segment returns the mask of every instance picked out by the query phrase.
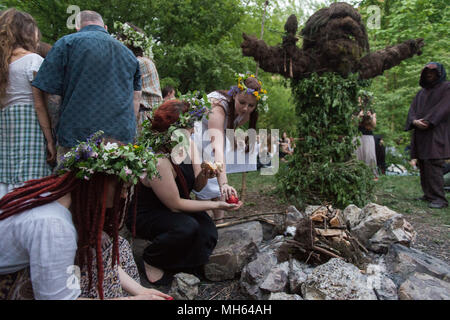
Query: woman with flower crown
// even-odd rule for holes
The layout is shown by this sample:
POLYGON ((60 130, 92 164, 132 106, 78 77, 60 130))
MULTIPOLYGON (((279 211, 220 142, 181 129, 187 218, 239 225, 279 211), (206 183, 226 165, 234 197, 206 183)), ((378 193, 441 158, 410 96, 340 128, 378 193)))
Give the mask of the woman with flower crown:
MULTIPOLYGON (((220 90, 209 93, 208 98, 212 105, 212 109, 208 119, 203 119, 199 126, 196 126, 195 139, 196 144, 202 147, 200 154, 207 157, 214 162, 225 164, 224 169, 218 174, 216 178, 209 179, 205 188, 200 192, 194 192, 199 200, 222 200, 229 199, 232 195, 237 196, 236 190, 228 184, 225 153, 226 147, 226 130, 229 129, 233 130, 249 122, 249 129, 256 129, 256 125, 258 117, 258 112, 257 105, 265 102, 267 93, 262 87, 262 83, 252 74, 237 74, 237 84, 228 91, 220 90)), ((213 210, 214 216, 217 223, 221 222, 224 215, 224 210, 213 210)), ((241 172, 236 163, 234 172, 241 172)), ((249 151, 248 144, 245 152, 249 151)))
POLYGON ((190 195, 192 190, 200 191, 204 186, 209 178, 216 176, 219 169, 214 169, 200 163, 195 157, 194 147, 190 139, 195 121, 200 119, 209 111, 206 107, 178 100, 168 100, 155 110, 150 122, 144 124, 140 141, 148 141, 155 151, 166 155, 159 159, 157 169, 160 176, 153 179, 147 178, 141 180, 137 193, 136 235, 140 238, 150 240, 151 244, 144 250, 142 267, 148 281, 155 285, 166 285, 171 283, 173 274, 180 272, 192 273, 201 277, 203 273, 203 267, 208 261, 209 257, 216 245, 218 234, 214 223, 210 217, 205 211, 214 209, 227 210, 237 210, 243 203, 229 204, 223 201, 205 201, 191 200, 190 195), (175 140, 174 144, 169 143, 171 136, 178 132, 184 136, 186 154, 191 155, 192 159, 188 157, 181 163, 177 164, 180 144, 175 140))
POLYGON ((147 289, 140 285, 139 277, 129 244, 119 236, 119 229, 123 223, 125 209, 131 197, 130 188, 145 173, 151 176, 155 174, 156 155, 140 146, 122 145, 110 141, 106 143, 101 138, 102 132, 99 132, 64 155, 61 166, 58 170, 59 174, 36 180, 27 181, 24 186, 14 190, 0 199, 0 233, 2 237, 0 244, 0 299, 38 299, 65 300, 93 298, 124 299, 171 299, 171 297, 153 289, 147 289))

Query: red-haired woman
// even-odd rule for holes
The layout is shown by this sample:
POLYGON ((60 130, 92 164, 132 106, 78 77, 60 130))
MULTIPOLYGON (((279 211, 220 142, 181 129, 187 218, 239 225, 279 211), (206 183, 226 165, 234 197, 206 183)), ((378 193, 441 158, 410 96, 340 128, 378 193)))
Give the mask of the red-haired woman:
POLYGON ((35 53, 39 44, 40 33, 35 20, 29 14, 12 9, 8 9, 1 14, 0 19, 0 135, 0 198, 15 187, 22 185, 26 180, 42 178, 51 174, 51 168, 48 163, 56 161, 56 149, 52 134, 49 116, 44 101, 44 97, 34 89, 32 89, 31 83, 44 58, 35 53))
MULTIPOLYGON (((123 221, 126 204, 130 200, 128 192, 130 185, 126 180, 120 179, 114 161, 120 161, 113 155, 122 150, 116 143, 105 144, 100 140, 94 144, 82 144, 65 155, 68 171, 60 176, 54 175, 41 179, 29 181, 23 186, 5 195, 0 201, 0 233, 2 237, 0 244, 0 299, 62 299, 93 298, 140 299, 169 299, 170 297, 158 291, 140 286, 138 273, 128 243, 117 234, 123 221), (81 268, 81 288, 79 281, 81 268)), ((129 160, 119 157, 127 167, 132 167, 132 161, 143 161, 136 155, 129 160)), ((129 146, 125 151, 128 155, 133 147, 129 146)), ((135 172, 138 176, 144 172, 135 172)))
MULTIPOLYGON (((195 141, 198 146, 202 146, 202 150, 201 155, 206 154, 209 159, 203 159, 225 164, 224 168, 217 177, 209 180, 206 187, 200 192, 194 192, 198 199, 203 200, 220 200, 228 199, 233 195, 237 196, 236 190, 228 184, 227 171, 231 172, 244 172, 248 170, 246 165, 238 164, 226 164, 225 154, 226 142, 226 130, 229 129, 233 130, 249 122, 249 129, 256 129, 258 114, 257 106, 261 91, 261 84, 255 76, 251 75, 240 75, 238 85, 233 87, 228 91, 218 90, 209 94, 208 98, 212 105, 212 109, 208 119, 204 118, 201 123, 201 129, 196 127, 195 137, 195 141)), ((224 215, 224 210, 213 210, 215 219, 220 222, 224 215)), ((248 154, 248 147, 246 151, 248 154)))
MULTIPOLYGON (((137 202, 136 235, 140 238, 150 240, 151 244, 144 250, 143 257, 145 274, 149 282, 155 285, 168 285, 172 280, 173 273, 182 272, 192 273, 202 277, 202 268, 207 262, 217 242, 217 230, 213 221, 205 211, 214 209, 229 210, 237 210, 242 204, 229 204, 223 201, 203 201, 191 200, 189 195, 192 190, 200 191, 207 183, 208 178, 215 176, 217 172, 203 166, 197 161, 185 161, 177 166, 170 157, 164 157, 159 160, 157 167, 160 177, 151 180, 147 178, 141 180, 142 184, 138 189, 137 202)), ((156 109, 152 120, 151 130, 157 133, 166 133, 168 128, 179 120, 181 114, 188 114, 188 104, 178 100, 168 100, 156 109)), ((193 129, 189 128, 185 132, 188 141, 193 129)), ((170 153, 174 150, 164 149, 156 150, 163 153, 170 153)), ((191 145, 191 154, 195 154, 191 145)))

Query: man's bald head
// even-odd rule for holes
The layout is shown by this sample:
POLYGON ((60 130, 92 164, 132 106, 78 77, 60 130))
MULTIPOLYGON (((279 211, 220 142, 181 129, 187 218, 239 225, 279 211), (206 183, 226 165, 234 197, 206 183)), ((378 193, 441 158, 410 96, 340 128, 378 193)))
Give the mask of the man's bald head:
POLYGON ((101 15, 94 11, 86 10, 84 10, 79 13, 76 18, 76 29, 79 30, 83 28, 88 25, 97 25, 103 27, 105 27, 104 22, 101 15))

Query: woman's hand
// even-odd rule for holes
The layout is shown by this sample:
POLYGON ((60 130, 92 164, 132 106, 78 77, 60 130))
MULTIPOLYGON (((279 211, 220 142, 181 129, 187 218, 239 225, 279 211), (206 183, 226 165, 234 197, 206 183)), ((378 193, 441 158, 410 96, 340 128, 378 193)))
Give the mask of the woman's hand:
POLYGON ((57 152, 55 144, 52 142, 48 143, 47 144, 47 160, 46 158, 47 163, 51 165, 55 164, 57 156, 57 152))
POLYGON ((224 201, 217 201, 217 208, 215 208, 221 210, 234 211, 239 209, 242 207, 243 203, 244 202, 240 201, 236 204, 230 204, 224 201))
POLYGON ((228 183, 223 183, 221 187, 221 194, 224 198, 225 196, 225 200, 229 199, 231 196, 232 195, 238 196, 237 195, 237 193, 235 189, 227 184, 228 183))
POLYGON ((135 299, 142 300, 173 300, 173 298, 172 297, 157 290, 148 288, 142 287, 139 291, 134 297, 135 299))

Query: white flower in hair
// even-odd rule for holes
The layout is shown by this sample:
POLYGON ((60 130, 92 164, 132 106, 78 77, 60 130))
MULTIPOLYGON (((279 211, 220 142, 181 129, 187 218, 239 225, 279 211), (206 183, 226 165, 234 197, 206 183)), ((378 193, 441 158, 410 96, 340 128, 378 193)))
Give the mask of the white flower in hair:
POLYGON ((116 143, 112 143, 108 142, 104 147, 105 150, 109 151, 113 150, 118 149, 118 144, 116 143))

